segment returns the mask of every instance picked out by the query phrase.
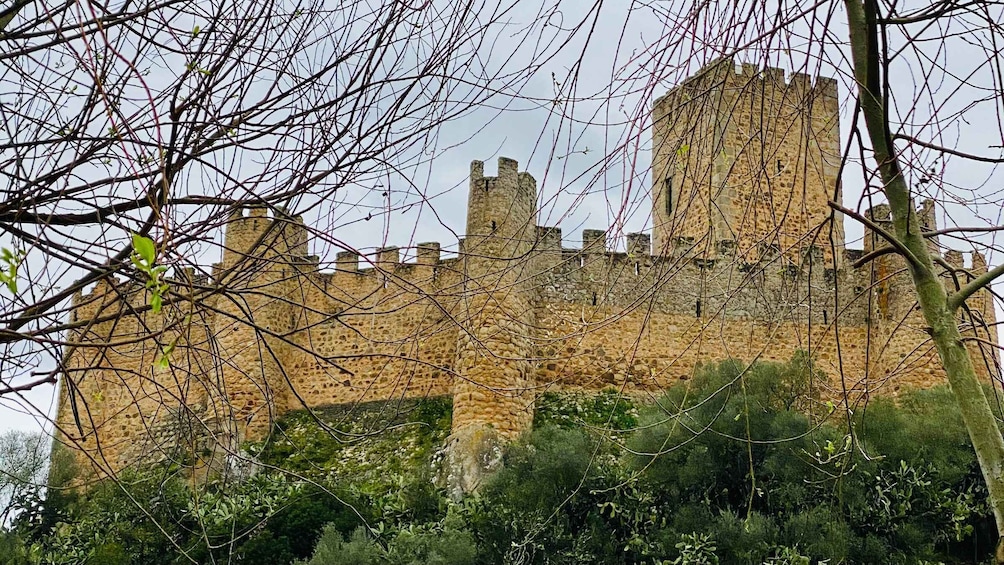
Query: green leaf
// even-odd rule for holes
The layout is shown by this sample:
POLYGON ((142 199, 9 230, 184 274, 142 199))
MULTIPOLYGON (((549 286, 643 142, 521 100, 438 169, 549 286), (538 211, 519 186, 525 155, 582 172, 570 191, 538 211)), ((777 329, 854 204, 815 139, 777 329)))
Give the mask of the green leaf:
POLYGON ((163 348, 161 353, 156 361, 155 366, 160 369, 168 369, 170 366, 170 357, 175 347, 175 343, 171 342, 167 347, 163 348))
POLYGON ((194 38, 198 36, 201 31, 201 27, 197 25, 193 27, 192 33, 192 37, 194 38))
POLYGON ((154 294, 151 300, 151 308, 154 313, 160 313, 162 306, 162 297, 158 294, 154 294))
POLYGON ((156 251, 154 243, 151 239, 142 236, 138 234, 133 234, 132 239, 132 243, 136 252, 145 262, 148 266, 152 266, 154 264, 156 257, 156 251))
POLYGON ((155 364, 156 368, 165 370, 170 367, 170 360, 168 354, 161 354, 158 358, 155 364))
POLYGON ((0 271, 0 283, 5 284, 11 293, 17 294, 17 282, 18 268, 23 257, 22 253, 16 250, 12 251, 6 247, 0 250, 0 260, 7 266, 7 272, 0 271))
POLYGON ((136 254, 130 255, 130 260, 135 267, 139 270, 143 272, 147 272, 148 268, 140 259, 136 254))

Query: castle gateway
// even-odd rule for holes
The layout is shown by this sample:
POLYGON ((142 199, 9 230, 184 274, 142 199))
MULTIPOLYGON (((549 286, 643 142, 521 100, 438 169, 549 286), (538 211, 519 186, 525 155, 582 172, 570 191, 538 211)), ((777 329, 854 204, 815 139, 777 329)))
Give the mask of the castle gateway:
MULTIPOLYGON (((902 387, 943 383, 943 374, 902 262, 890 253, 858 266, 862 255, 885 244, 866 232, 863 250, 845 249, 842 220, 826 203, 840 200, 837 178, 840 155, 836 81, 769 69, 762 71, 727 60, 711 64, 655 102, 653 113, 653 234, 627 234, 626 252, 615 252, 605 231, 584 230, 581 248, 565 249, 560 228, 536 225, 537 181, 510 159, 500 158, 494 176, 486 176, 482 162, 471 164, 466 233, 455 257, 441 258, 439 243, 418 244, 404 263, 398 248, 384 248, 371 257, 339 252, 334 269, 320 270, 317 258, 308 255, 306 230, 299 219, 260 208, 234 211, 227 224, 223 256, 209 277, 183 273, 170 282, 172 294, 159 315, 148 310, 150 295, 139 285, 108 280, 74 301, 73 319, 83 322, 68 338, 58 417, 59 440, 73 448, 80 465, 103 475, 143 461, 173 457, 186 441, 188 454, 212 451, 195 444, 208 438, 218 446, 263 438, 282 412, 307 407, 440 395, 453 397, 453 438, 470 446, 514 437, 530 425, 535 396, 544 391, 616 389, 632 396, 656 398, 666 387, 691 377, 699 363, 729 358, 747 361, 787 360, 802 350, 832 379, 820 382, 821 396, 855 402, 869 394, 894 394, 902 387)), ((966 331, 996 344, 994 309, 985 289, 969 300, 966 331)), ((985 379, 999 375, 996 352, 970 341, 974 363, 985 379)), ((935 229, 933 204, 925 202, 917 210, 926 228, 935 229)), ((964 269, 961 253, 937 250, 948 266, 964 269)), ((974 253, 967 271, 974 276, 987 271, 984 258, 974 253)), ((888 208, 878 205, 867 213, 878 223, 888 222, 888 208)))

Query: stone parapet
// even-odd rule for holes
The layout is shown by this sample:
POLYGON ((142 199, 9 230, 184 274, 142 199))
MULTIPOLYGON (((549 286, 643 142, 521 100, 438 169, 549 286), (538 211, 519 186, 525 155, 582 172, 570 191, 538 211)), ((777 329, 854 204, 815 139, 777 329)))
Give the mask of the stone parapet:
MULTIPOLYGON (((471 163, 466 230, 452 258, 438 242, 372 249, 342 249, 330 263, 308 254, 307 227, 283 210, 233 209, 228 216, 221 260, 208 273, 178 272, 161 315, 151 315, 149 293, 142 284, 109 278, 74 296, 58 416, 60 440, 76 448, 81 464, 107 474, 142 461, 136 446, 153 445, 162 456, 173 452, 163 444, 184 425, 200 426, 231 454, 245 441, 266 438, 276 418, 289 409, 449 394, 454 399, 450 455, 459 491, 471 489, 497 464, 498 447, 530 426, 536 394, 551 390, 598 390, 609 387, 647 399, 692 376, 700 364, 720 359, 787 360, 801 350, 835 379, 821 385, 824 397, 853 403, 872 394, 895 394, 900 386, 930 386, 944 379, 902 261, 892 254, 870 254, 886 245, 879 234, 867 229, 862 250, 844 249, 843 221, 826 203, 840 200, 836 178, 839 160, 835 81, 743 65, 724 60, 710 64, 655 103, 653 110, 653 234, 626 234, 626 252, 618 252, 613 230, 585 229, 578 248, 563 247, 560 227, 537 225, 537 181, 511 158, 498 159, 496 176, 486 176, 484 162, 471 163)), ((962 323, 984 378, 998 378, 994 305, 987 290, 971 297, 962 323)), ((974 253, 967 270, 960 252, 944 252, 945 282, 950 290, 988 270, 984 256, 974 253)), ((891 227, 888 207, 879 203, 866 213, 879 227, 891 227)), ((937 230, 934 202, 918 206, 925 230, 937 230)), ((192 440, 190 451, 217 453, 192 440)), ((931 237, 931 251, 941 254, 938 239, 931 237)))

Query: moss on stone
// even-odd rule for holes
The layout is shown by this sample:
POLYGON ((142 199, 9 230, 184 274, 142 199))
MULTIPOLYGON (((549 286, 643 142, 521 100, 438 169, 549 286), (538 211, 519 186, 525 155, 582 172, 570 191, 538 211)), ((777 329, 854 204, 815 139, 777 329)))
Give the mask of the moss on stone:
POLYGON ((333 406, 287 413, 276 423, 269 440, 251 447, 263 464, 280 468, 295 475, 324 483, 345 485, 360 494, 377 496, 416 482, 428 482, 438 466, 439 453, 449 433, 451 424, 451 404, 449 398, 439 397, 426 399, 333 406))

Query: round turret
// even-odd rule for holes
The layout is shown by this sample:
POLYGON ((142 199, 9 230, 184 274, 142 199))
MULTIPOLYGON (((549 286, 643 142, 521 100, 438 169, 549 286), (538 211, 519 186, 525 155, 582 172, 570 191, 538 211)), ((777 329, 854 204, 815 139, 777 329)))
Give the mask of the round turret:
POLYGON ((450 451, 450 483, 457 494, 473 490, 495 463, 493 456, 500 442, 514 437, 529 426, 533 412, 531 343, 533 262, 529 259, 536 237, 535 215, 536 183, 531 175, 518 172, 517 161, 500 157, 497 177, 484 177, 482 162, 474 161, 471 166, 467 229, 463 252, 464 296, 459 318, 461 327, 455 369, 459 377, 454 385, 453 430, 450 451))

